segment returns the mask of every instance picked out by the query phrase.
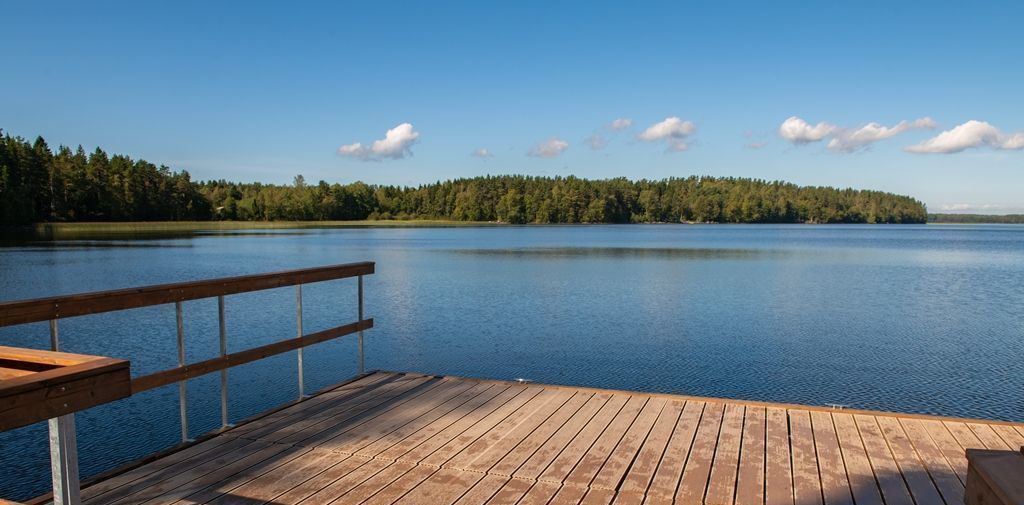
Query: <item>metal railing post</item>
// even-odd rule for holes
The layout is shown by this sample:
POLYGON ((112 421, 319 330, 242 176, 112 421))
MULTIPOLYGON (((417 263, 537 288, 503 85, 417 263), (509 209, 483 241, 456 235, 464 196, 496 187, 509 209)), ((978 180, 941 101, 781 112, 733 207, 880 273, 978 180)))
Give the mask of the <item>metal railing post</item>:
MULTIPOLYGON (((187 395, 187 381, 183 380, 178 383, 179 389, 179 402, 182 442, 187 442, 190 440, 188 434, 187 395)), ((178 357, 178 363, 179 367, 185 367, 184 332, 183 313, 182 302, 175 302, 177 333, 178 357)))
MULTIPOLYGON (((221 393, 220 401, 222 428, 230 427, 228 411, 228 372, 226 368, 220 371, 220 385, 221 393)), ((219 342, 220 346, 220 357, 224 357, 227 354, 225 305, 224 296, 220 295, 218 299, 219 342)))
MULTIPOLYGON (((362 324, 364 317, 364 287, 363 276, 359 274, 358 279, 358 321, 362 324)), ((364 332, 360 329, 358 333, 358 373, 360 374, 364 373, 364 332)))
MULTIPOLYGON (((296 284, 296 303, 297 325, 297 337, 301 338, 303 334, 302 293, 302 284, 296 284)), ((299 400, 304 399, 304 375, 303 352, 303 347, 298 347, 297 352, 298 384, 298 396, 299 400)))
MULTIPOLYGON (((53 505, 77 505, 81 504, 75 421, 73 413, 48 420, 49 440, 53 497, 53 505)), ((50 330, 51 350, 59 351, 59 339, 56 319, 50 319, 50 330)))

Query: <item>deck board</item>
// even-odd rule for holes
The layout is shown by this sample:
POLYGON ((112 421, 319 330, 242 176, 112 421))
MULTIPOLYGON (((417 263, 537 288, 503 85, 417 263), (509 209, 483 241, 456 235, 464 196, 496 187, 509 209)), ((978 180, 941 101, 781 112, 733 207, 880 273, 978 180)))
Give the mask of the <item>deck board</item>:
POLYGON ((343 504, 405 505, 554 504, 653 504, 806 505, 810 504, 915 505, 962 503, 966 473, 965 448, 1009 448, 1024 444, 1024 425, 1007 423, 711 399, 386 372, 373 373, 261 417, 209 439, 83 488, 84 503, 91 505, 200 503, 252 505, 343 504))

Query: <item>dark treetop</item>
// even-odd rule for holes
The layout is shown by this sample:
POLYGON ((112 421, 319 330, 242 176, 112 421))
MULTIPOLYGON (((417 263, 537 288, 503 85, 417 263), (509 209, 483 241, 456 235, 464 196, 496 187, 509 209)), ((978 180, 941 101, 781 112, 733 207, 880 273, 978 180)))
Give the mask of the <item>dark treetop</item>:
POLYGON ((0 135, 0 224, 64 221, 274 220, 440 219, 518 223, 720 222, 733 223, 924 223, 928 218, 924 204, 910 197, 878 191, 799 186, 785 182, 738 178, 691 177, 633 181, 625 178, 590 180, 573 177, 538 177, 518 175, 473 177, 410 187, 368 185, 363 183, 310 185, 299 175, 291 185, 215 181, 193 182, 188 173, 119 155, 110 156, 99 148, 91 153, 62 146, 53 152, 40 136, 32 144, 19 137, 0 135))

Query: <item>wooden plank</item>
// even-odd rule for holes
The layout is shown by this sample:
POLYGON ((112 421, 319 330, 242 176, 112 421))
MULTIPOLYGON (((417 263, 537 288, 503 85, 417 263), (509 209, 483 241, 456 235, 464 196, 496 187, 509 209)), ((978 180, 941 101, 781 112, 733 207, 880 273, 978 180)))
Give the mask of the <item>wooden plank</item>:
MULTIPOLYGON (((83 503, 112 502, 146 487, 151 483, 169 478, 214 459, 219 458, 226 464, 236 452, 250 445, 252 441, 225 437, 216 437, 209 440, 181 450, 142 466, 90 485, 82 490, 83 503)), ((249 450, 253 451, 263 446, 252 446, 249 450)))
POLYGON ((520 418, 527 414, 521 410, 525 407, 528 411, 534 408, 525 406, 543 404, 555 394, 553 390, 536 387, 527 387, 522 389, 521 393, 489 413, 482 412, 478 415, 474 412, 431 439, 411 450, 400 459, 440 466, 467 446, 510 417, 520 418))
POLYGON ((886 505, 913 505, 914 503, 906 486, 898 465, 878 425, 874 416, 857 414, 853 416, 861 436, 867 454, 886 505))
POLYGON ((790 449, 789 424, 787 411, 780 408, 768 407, 765 413, 766 420, 765 465, 765 505, 794 505, 792 464, 790 449))
POLYGON ((302 503, 305 505, 325 505, 332 502, 351 504, 360 504, 385 489, 405 475, 414 468, 413 464, 401 462, 394 462, 338 497, 332 498, 330 502, 325 501, 326 496, 320 495, 315 495, 302 503))
MULTIPOLYGON (((150 505, 161 504, 184 504, 207 503, 221 497, 225 490, 229 490, 246 484, 265 475, 280 471, 282 467, 300 458, 309 452, 309 448, 289 447, 254 464, 238 465, 227 472, 207 481, 206 476, 160 496, 155 500, 150 501, 150 505)), ((246 500, 240 497, 225 497, 231 504, 246 500)))
POLYGON ((934 420, 920 420, 931 438, 939 448, 946 460, 957 474, 961 484, 966 485, 967 467, 967 462, 965 450, 953 436, 942 422, 934 420))
POLYGON ((10 366, 21 367, 25 370, 32 371, 39 371, 89 362, 103 358, 99 356, 70 353, 62 351, 53 351, 0 345, 0 363, 12 363, 0 366, 10 366), (29 365, 40 365, 30 367, 29 365))
POLYGON ((577 505, 585 496, 588 489, 587 487, 571 485, 563 485, 551 500, 549 505, 577 505))
POLYGON ((606 489, 590 488, 584 498, 580 501, 580 505, 609 505, 615 496, 615 491, 606 489))
POLYGON ((647 396, 636 395, 630 398, 626 404, 585 453, 576 466, 563 481, 566 483, 584 486, 588 486, 600 470, 614 448, 619 442, 627 430, 641 412, 649 400, 647 396))
MULTIPOLYGON (((273 470, 235 487, 228 489, 221 495, 207 502, 211 504, 224 505, 239 503, 257 503, 270 502, 282 494, 293 489, 310 478, 319 474, 337 464, 339 459, 346 457, 341 455, 327 451, 314 449, 283 464, 273 470)), ((228 484, 219 484, 216 489, 224 490, 228 484)))
POLYGON ((855 421, 851 414, 833 413, 832 418, 839 441, 840 448, 845 464, 854 501, 858 505, 883 505, 882 497, 869 459, 855 421))
POLYGON ((484 503, 497 493, 510 479, 507 477, 492 475, 485 475, 467 492, 455 503, 458 505, 478 505, 484 503))
POLYGON ((790 427, 794 499, 796 503, 803 505, 821 504, 823 499, 817 458, 815 450, 813 432, 809 412, 801 410, 788 410, 790 427))
POLYGON ((154 480, 147 479, 142 487, 132 486, 131 494, 116 493, 119 499, 111 501, 109 497, 105 497, 100 501, 107 504, 131 504, 147 502, 160 503, 171 503, 190 494, 201 490, 249 467, 271 460, 287 450, 291 450, 293 455, 298 451, 290 447, 253 441, 243 448, 230 452, 222 453, 220 457, 175 474, 169 478, 154 480))
POLYGON ((444 464, 444 466, 458 468, 473 471, 486 472, 499 461, 507 455, 522 441, 551 418, 553 426, 546 428, 552 431, 579 409, 591 395, 591 393, 572 393, 561 390, 558 394, 552 395, 551 399, 526 416, 518 419, 511 416, 444 464))
POLYGON ((725 408, 705 497, 705 502, 709 505, 731 505, 734 500, 736 487, 745 410, 744 406, 737 404, 727 404, 725 408))
POLYGON ((396 505, 450 505, 478 483, 485 476, 482 474, 449 469, 438 469, 437 471, 396 502, 396 505))
POLYGON ((661 461, 648 489, 648 496, 657 499, 667 500, 671 503, 676 493, 678 484, 681 479, 705 406, 705 402, 695 401, 687 401, 673 432, 661 461))
POLYGON ((305 443, 338 452, 353 453, 406 424, 470 388, 473 384, 468 381, 460 381, 446 378, 433 387, 401 402, 388 404, 385 410, 374 409, 377 415, 366 414, 359 419, 346 422, 344 428, 326 431, 323 435, 306 440, 305 443))
POLYGON ((289 424, 278 424, 275 431, 257 433, 258 437, 262 441, 310 445, 305 444, 305 440, 349 421, 364 413, 400 398, 407 398, 439 383, 439 379, 423 376, 418 376, 393 382, 380 388, 372 396, 351 402, 345 402, 289 424))
POLYGON ((486 502, 487 505, 515 505, 529 490, 532 485, 533 481, 518 479, 509 479, 499 491, 486 502))
MULTIPOLYGON (((559 430, 563 428, 581 409, 590 403, 595 394, 588 392, 581 392, 576 394, 557 411, 539 425, 525 438, 486 471, 494 474, 510 476, 559 430)), ((480 469, 493 458, 486 458, 482 456, 468 468, 473 469, 480 469)), ((519 438, 510 434, 509 438, 519 438)), ((490 451, 498 451, 497 446, 490 451)))
POLYGON ((501 410, 485 418, 422 460, 423 464, 444 467, 454 467, 448 463, 458 457, 457 463, 470 461, 502 438, 505 433, 527 419, 538 410, 553 411, 571 396, 569 392, 553 389, 544 389, 538 395, 511 411, 501 410))
POLYGON ((603 489, 617 490, 624 478, 658 418, 664 409, 668 399, 654 397, 649 400, 635 420, 611 452, 598 473, 591 482, 590 486, 594 488, 603 489))
POLYGON ((355 456, 338 455, 340 461, 325 471, 309 479, 274 499, 273 503, 284 505, 301 503, 305 504, 318 502, 327 503, 342 495, 371 477, 388 466, 392 462, 362 458, 355 456))
POLYGON ((320 331, 295 338, 278 341, 273 343, 184 366, 169 369, 132 379, 131 384, 132 395, 155 388, 171 384, 262 359, 362 331, 372 329, 374 323, 372 318, 320 331))
POLYGON ((510 387, 482 405, 469 411, 469 412, 441 429, 441 422, 431 425, 382 453, 382 458, 419 462, 480 422, 495 424, 538 394, 543 388, 528 388, 510 387))
POLYGON ((514 473, 515 478, 540 479, 543 472, 551 468, 549 480, 558 483, 572 470, 576 463, 628 400, 628 395, 596 395, 583 408, 524 463, 514 473), (594 413, 594 409, 599 409, 594 413))
POLYGON ((765 503, 765 492, 766 430, 765 411, 764 407, 747 406, 743 422, 743 430, 735 498, 735 503, 739 505, 759 505, 765 503))
POLYGON ((958 504, 964 502, 964 486, 937 446, 928 434, 926 429, 919 420, 911 419, 899 419, 901 427, 913 446, 923 464, 931 476, 933 482, 946 502, 958 504))
POLYGON ((968 427, 988 449, 997 450, 1012 450, 993 430, 989 425, 977 423, 965 423, 968 427))
POLYGON ((478 383, 454 397, 440 404, 433 409, 395 430, 357 450, 356 454, 369 457, 375 456, 381 452, 425 428, 446 415, 458 409, 471 409, 470 402, 484 395, 484 398, 491 398, 505 387, 486 383, 478 383), (485 394, 490 390, 492 391, 490 395, 485 394))
POLYGON ((547 505, 561 488, 558 484, 546 482, 535 482, 527 493, 523 497, 517 505, 547 505))
POLYGON ((846 469, 833 423, 831 414, 824 412, 815 412, 810 413, 815 446, 818 460, 822 491, 826 505, 853 505, 853 499, 846 469))
MULTIPOLYGON (((377 372, 363 377, 347 385, 314 396, 290 406, 239 425, 224 433, 228 436, 248 436, 256 430, 273 431, 270 427, 277 424, 284 425, 302 419, 339 403, 351 400, 358 397, 366 397, 381 386, 405 376, 400 374, 377 372)), ((258 438, 257 434, 252 438, 258 438)))
MULTIPOLYGON (((608 426, 629 406, 632 410, 638 401, 633 401, 633 396, 628 396, 621 394, 614 394, 604 406, 568 444, 538 477, 539 480, 562 483, 572 470, 583 458, 608 426)), ((523 474, 521 470, 516 474, 523 474)), ((638 407, 634 412, 639 411, 638 407)))
MULTIPOLYGON (((409 471, 365 501, 361 502, 361 505, 391 505, 414 489, 437 471, 439 470, 431 467, 419 466, 413 466, 409 471)), ((346 495, 346 500, 350 497, 346 495)))
POLYGON ((127 397, 130 393, 129 383, 130 379, 129 362, 121 359, 95 357, 86 361, 7 379, 0 382, 0 432, 29 425, 44 420, 61 416, 127 397))
POLYGON ((724 404, 717 402, 709 402, 705 407, 693 443, 676 495, 676 502, 689 503, 702 503, 707 488, 708 480, 714 460, 715 451, 721 427, 722 418, 724 411, 724 404))
POLYGON ((682 400, 673 400, 667 402, 656 421, 619 489, 621 498, 623 493, 631 493, 642 497, 646 492, 653 479, 685 406, 686 402, 682 400))
POLYGON ((156 285, 9 302, 0 302, 0 326, 5 326, 142 307, 296 285, 374 274, 374 262, 362 262, 260 274, 156 285))
POLYGON ((912 445, 900 426, 898 419, 889 417, 877 416, 876 421, 892 452, 894 458, 915 502, 919 504, 924 503, 942 503, 942 499, 912 445))
POLYGON ((948 422, 942 422, 954 438, 964 449, 985 449, 986 446, 965 423, 959 422, 948 422))
POLYGON ((995 431, 1012 450, 1019 451, 1024 447, 1024 435, 1015 430, 1012 426, 994 424, 989 426, 995 431))
POLYGON ((453 436, 472 424, 471 419, 483 417, 524 391, 519 388, 512 388, 502 385, 497 385, 488 389, 460 406, 445 413, 435 420, 417 429, 397 442, 386 441, 382 440, 360 451, 361 455, 377 457, 385 459, 397 459, 426 441, 431 441, 435 444, 444 444, 448 439, 434 438, 447 432, 453 436), (460 430, 456 425, 461 422, 465 426, 460 430))

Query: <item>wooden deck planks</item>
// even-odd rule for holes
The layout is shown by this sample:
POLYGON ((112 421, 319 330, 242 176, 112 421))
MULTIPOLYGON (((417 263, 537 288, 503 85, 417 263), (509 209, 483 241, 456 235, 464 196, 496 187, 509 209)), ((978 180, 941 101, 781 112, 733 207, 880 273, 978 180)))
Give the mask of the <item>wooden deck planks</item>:
POLYGON ((783 408, 767 407, 765 415, 766 419, 765 466, 765 505, 794 505, 792 463, 790 447, 788 414, 783 408))
POLYGON ((624 480, 619 488, 620 493, 632 493, 641 495, 645 494, 662 460, 670 440, 685 406, 686 402, 679 400, 673 400, 666 403, 656 421, 624 480))
POLYGON ((82 492, 87 505, 199 503, 252 505, 381 504, 618 504, 663 503, 749 505, 909 505, 962 503, 966 476, 965 448, 1008 448, 1024 444, 1024 425, 791 407, 551 386, 517 384, 412 374, 374 373, 228 432, 88 487, 82 492))
POLYGON ((912 445, 900 426, 899 419, 881 416, 875 419, 884 437, 916 503, 942 503, 939 493, 917 455, 912 445))
POLYGON ((729 505, 733 503, 736 489, 745 410, 743 405, 728 403, 725 407, 707 490, 704 500, 708 505, 729 505))
POLYGON ((684 503, 702 503, 707 488, 708 480, 714 460, 715 450, 718 441, 725 405, 719 402, 709 402, 705 407, 679 484, 676 494, 676 501, 684 503))
POLYGON ((789 414, 794 497, 795 503, 802 505, 819 505, 823 504, 822 491, 822 480, 819 470, 810 415, 809 411, 797 410, 790 410, 789 414))
POLYGON ((814 444, 817 452, 823 497, 826 505, 853 505, 853 500, 845 463, 843 459, 831 414, 827 412, 816 411, 810 413, 814 438, 814 444))
POLYGON ((687 401, 678 421, 661 461, 648 490, 648 497, 660 501, 666 500, 671 503, 675 495, 692 447, 699 424, 706 406, 705 402, 693 401, 687 401))
POLYGON ((740 505, 760 505, 765 503, 765 494, 766 428, 765 419, 766 411, 764 407, 752 406, 746 406, 743 428, 742 442, 735 494, 735 504, 740 505))
POLYGON ((839 413, 833 413, 831 416, 839 442, 840 449, 845 465, 854 502, 858 505, 882 505, 883 503, 879 488, 861 436, 852 415, 839 413))

